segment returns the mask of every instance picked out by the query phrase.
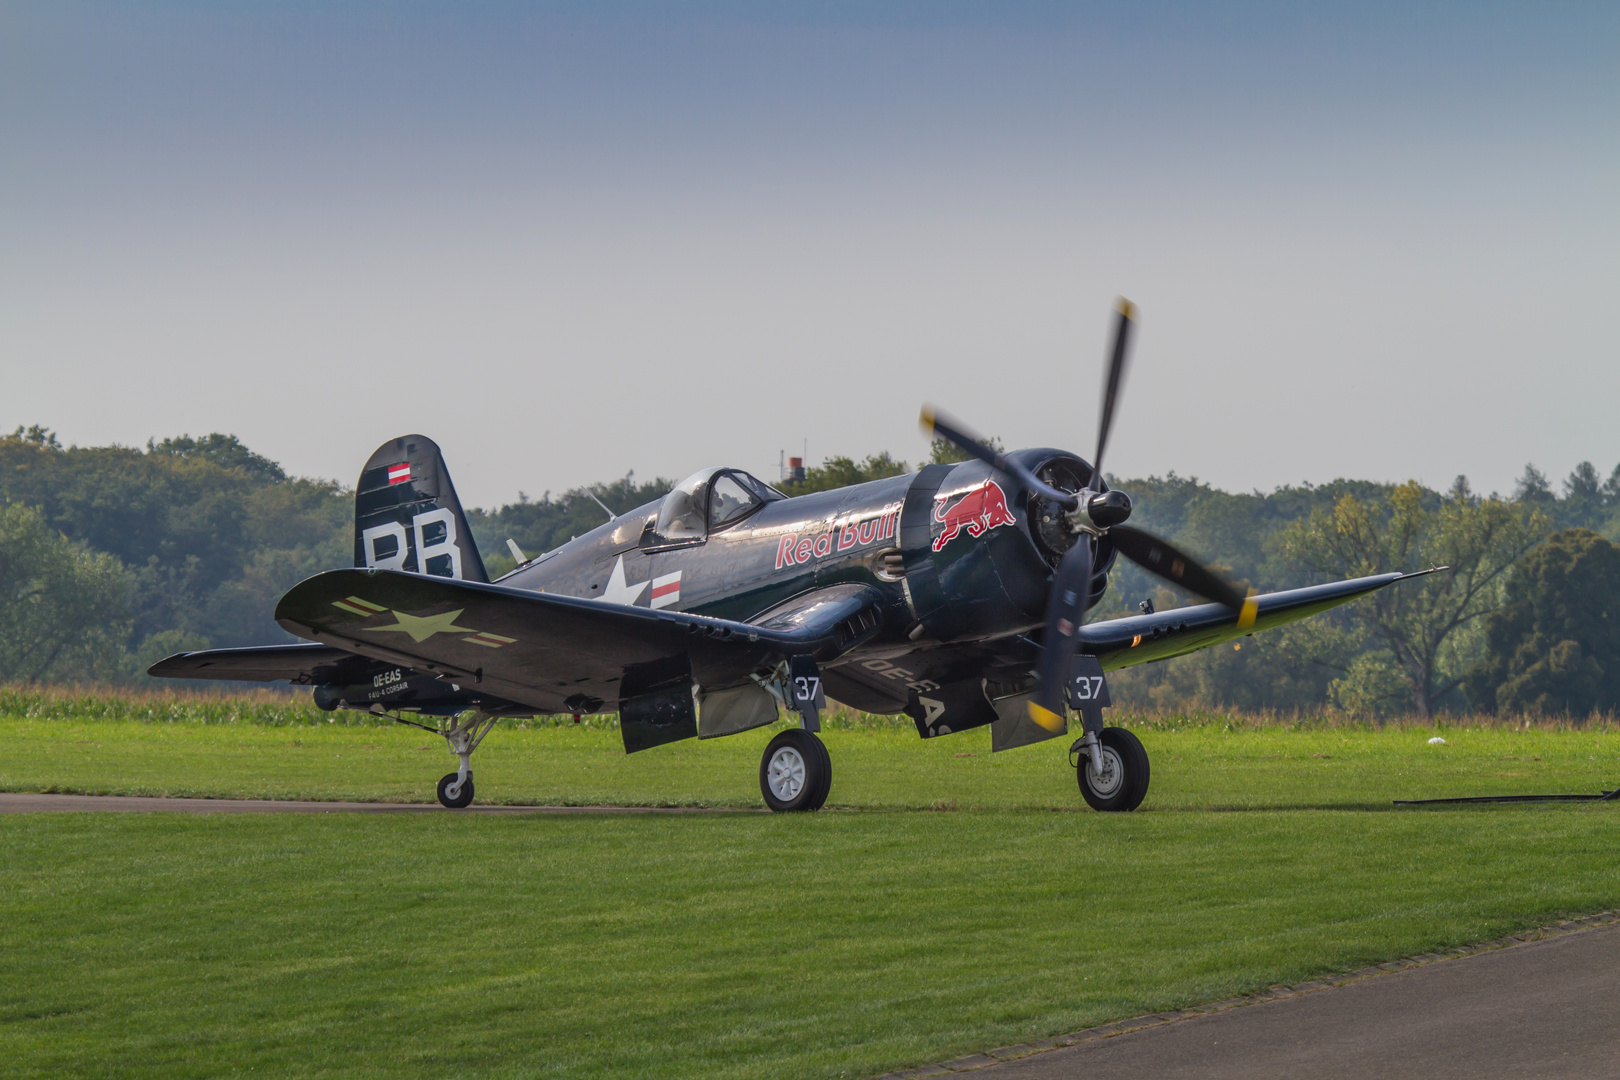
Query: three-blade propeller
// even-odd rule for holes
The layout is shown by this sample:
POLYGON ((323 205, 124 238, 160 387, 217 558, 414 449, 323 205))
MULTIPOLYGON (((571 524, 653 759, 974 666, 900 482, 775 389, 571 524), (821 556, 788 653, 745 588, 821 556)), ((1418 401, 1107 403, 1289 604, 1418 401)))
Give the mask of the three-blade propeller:
POLYGON ((1062 510, 1065 521, 1078 538, 1062 557, 1053 575, 1035 694, 1029 708, 1030 716, 1049 731, 1061 732, 1065 726, 1067 681, 1089 601, 1093 559, 1092 537, 1109 536, 1117 552, 1165 581, 1236 610, 1240 629, 1253 624, 1257 611, 1255 602, 1199 562, 1162 539, 1124 524, 1132 505, 1122 491, 1102 492, 1102 464, 1123 382, 1135 312, 1133 304, 1121 298, 1116 308, 1112 349, 1104 388, 1097 444, 1091 475, 1083 489, 1076 493, 1061 491, 1042 481, 1021 462, 996 452, 961 426, 925 406, 920 419, 925 433, 945 440, 1019 483, 1023 488, 1062 510))

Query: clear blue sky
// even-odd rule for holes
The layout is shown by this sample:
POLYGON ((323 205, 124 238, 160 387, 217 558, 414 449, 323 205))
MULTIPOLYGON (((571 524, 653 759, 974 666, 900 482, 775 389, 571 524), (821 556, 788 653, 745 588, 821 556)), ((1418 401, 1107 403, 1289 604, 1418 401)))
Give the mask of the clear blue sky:
POLYGON ((1504 491, 1529 459, 1558 479, 1583 458, 1609 472, 1620 446, 1620 5, 1300 5, 640 4, 590 5, 12 3, 0 7, 0 425, 43 423, 81 445, 228 430, 296 472, 351 480, 374 445, 411 430, 438 438, 466 500, 485 505, 635 471, 642 477, 731 462, 773 477, 779 452, 922 455, 917 406, 932 400, 1011 445, 1063 445, 1090 456, 1109 304, 1122 293, 1142 306, 1140 344, 1108 467, 1125 475, 1177 470, 1235 490, 1345 475, 1446 485, 1457 472, 1504 491))

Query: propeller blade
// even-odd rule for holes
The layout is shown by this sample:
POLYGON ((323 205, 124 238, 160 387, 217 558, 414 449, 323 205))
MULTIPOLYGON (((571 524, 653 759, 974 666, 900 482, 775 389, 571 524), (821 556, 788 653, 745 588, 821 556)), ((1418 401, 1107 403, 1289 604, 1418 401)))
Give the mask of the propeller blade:
POLYGON ((1118 552, 1150 572, 1180 587, 1230 608, 1238 613, 1238 628, 1253 626, 1257 613, 1257 603, 1251 598, 1247 598, 1234 587, 1191 557, 1167 542, 1141 530, 1125 525, 1117 525, 1110 529, 1108 534, 1118 552))
POLYGON ((1066 726, 1067 703, 1066 694, 1071 662, 1077 648, 1089 594, 1092 560, 1091 543, 1083 535, 1064 555, 1054 575, 1038 668, 1037 692, 1027 708, 1031 719, 1049 731, 1060 734, 1066 726))
POLYGON ((1102 474, 1102 461, 1127 364, 1129 343, 1136 316, 1136 307, 1123 297, 1117 301, 1112 350, 1103 397, 1096 453, 1093 460, 1093 477, 1088 487, 1100 491, 1100 478, 1102 474))
POLYGON ((931 406, 924 406, 920 416, 920 427, 931 438, 942 438, 997 470, 1018 480, 1025 490, 1033 492, 1069 510, 1077 508, 1080 500, 1076 494, 1060 491, 1043 482, 1021 463, 996 452, 954 421, 944 417, 931 406))

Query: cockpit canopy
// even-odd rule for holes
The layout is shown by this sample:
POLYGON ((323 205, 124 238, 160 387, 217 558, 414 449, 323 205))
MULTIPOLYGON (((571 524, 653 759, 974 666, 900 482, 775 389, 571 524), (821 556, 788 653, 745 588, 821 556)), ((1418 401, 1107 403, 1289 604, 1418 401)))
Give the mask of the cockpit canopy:
POLYGON ((706 468, 686 478, 665 497, 660 507, 655 527, 656 536, 661 542, 674 543, 702 541, 710 533, 741 521, 767 502, 784 498, 783 494, 742 470, 722 468, 706 468))

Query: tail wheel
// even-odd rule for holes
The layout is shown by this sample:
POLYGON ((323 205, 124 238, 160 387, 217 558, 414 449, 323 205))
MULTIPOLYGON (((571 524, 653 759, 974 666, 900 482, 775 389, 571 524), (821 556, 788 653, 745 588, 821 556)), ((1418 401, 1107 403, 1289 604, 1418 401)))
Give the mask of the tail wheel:
POLYGON ((816 811, 824 804, 830 789, 831 775, 831 759, 823 743, 813 734, 802 729, 792 729, 779 733, 767 746, 762 756, 760 770, 760 786, 766 804, 773 812, 816 811))
POLYGON ((1124 812, 1136 809, 1144 799, 1149 786, 1150 769, 1148 756, 1139 739, 1131 732, 1123 728, 1110 727, 1102 729, 1098 737, 1101 751, 1096 762, 1089 756, 1082 756, 1077 767, 1078 783, 1085 802, 1095 810, 1109 812, 1124 812))
POLYGON ((459 809, 467 807, 472 803, 474 795, 474 786, 470 772, 465 781, 460 784, 459 790, 453 790, 459 775, 457 771, 446 775, 439 781, 437 789, 438 798, 442 805, 450 809, 459 809))

